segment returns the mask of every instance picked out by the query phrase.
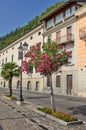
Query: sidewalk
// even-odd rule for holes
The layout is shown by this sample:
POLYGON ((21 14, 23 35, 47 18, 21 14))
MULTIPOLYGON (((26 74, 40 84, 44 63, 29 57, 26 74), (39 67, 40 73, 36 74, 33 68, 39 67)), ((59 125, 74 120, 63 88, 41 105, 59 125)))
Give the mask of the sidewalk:
POLYGON ((25 104, 21 106, 16 104, 16 102, 15 101, 11 101, 2 97, 1 95, 0 97, 0 130, 86 130, 86 126, 84 125, 68 126, 64 126, 43 116, 39 115, 38 113, 34 112, 34 107, 37 107, 32 104, 25 104))

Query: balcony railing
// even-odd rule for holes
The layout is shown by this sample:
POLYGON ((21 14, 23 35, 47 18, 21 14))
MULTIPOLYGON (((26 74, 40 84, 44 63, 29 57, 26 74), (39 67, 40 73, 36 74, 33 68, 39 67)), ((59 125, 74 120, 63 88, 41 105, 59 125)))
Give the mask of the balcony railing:
POLYGON ((58 45, 59 44, 65 44, 69 43, 74 42, 74 35, 72 34, 68 34, 66 35, 65 35, 61 37, 57 38, 58 45))
POLYGON ((83 28, 79 30, 79 35, 80 39, 85 40, 86 40, 86 27, 83 28))

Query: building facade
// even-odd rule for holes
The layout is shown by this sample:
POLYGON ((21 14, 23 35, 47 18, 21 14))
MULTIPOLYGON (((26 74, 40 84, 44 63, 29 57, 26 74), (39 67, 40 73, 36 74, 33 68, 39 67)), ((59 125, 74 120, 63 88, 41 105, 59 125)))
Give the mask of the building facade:
POLYGON ((77 23, 77 41, 78 45, 77 43, 78 57, 78 96, 86 96, 86 5, 83 6, 83 7, 76 11, 77 23))
MULTIPOLYGON (((34 44, 41 42, 41 45, 48 40, 56 41, 58 43, 56 44, 61 44, 65 49, 66 47, 66 51, 70 53, 70 57, 68 59, 68 65, 64 66, 61 67, 57 72, 53 74, 53 84, 54 92, 57 94, 69 95, 78 96, 86 96, 86 92, 85 88, 86 84, 85 80, 86 74, 86 14, 85 12, 86 8, 86 4, 85 0, 70 0, 67 2, 59 8, 41 20, 41 25, 40 25, 30 32, 16 41, 5 48, 0 52, 0 66, 5 63, 10 62, 16 62, 20 67, 20 60, 18 60, 18 48, 21 42, 23 42, 21 43, 27 42, 29 46, 29 50, 34 44)), ((35 67, 32 74, 23 74, 23 89, 31 91, 48 92, 50 92, 50 84, 49 77, 46 77, 40 76, 40 74, 36 72, 36 71, 35 67)), ((17 89, 18 89, 18 87, 19 79, 15 78, 13 80, 13 87, 17 89)), ((6 81, 4 81, 0 76, 0 86, 3 87, 7 87, 8 85, 6 81)), ((1 67, 0 70, 1 72, 1 67)))
MULTIPOLYGON (((41 25, 40 25, 37 27, 29 33, 19 39, 2 50, 1 50, 0 54, 1 52, 0 57, 0 72, 1 70, 2 65, 8 62, 16 62, 18 65, 19 67, 21 64, 21 60, 18 60, 18 48, 20 45, 21 42, 23 44, 24 42, 28 43, 28 47, 29 45, 28 49, 30 49, 34 44, 35 46, 35 44, 40 42, 42 45, 43 41, 43 35, 42 37, 43 32, 43 29, 41 25)), ((34 67, 33 72, 32 74, 28 74, 22 73, 23 75, 22 74, 23 81, 22 83, 23 89, 27 90, 36 91, 43 91, 43 77, 38 74, 35 69, 34 67)), ((5 80, 0 76, 0 86, 2 87, 6 87, 8 86, 8 82, 7 81, 3 81, 5 80)), ((19 89, 18 88, 19 79, 18 78, 14 78, 13 81, 13 88, 19 89)))

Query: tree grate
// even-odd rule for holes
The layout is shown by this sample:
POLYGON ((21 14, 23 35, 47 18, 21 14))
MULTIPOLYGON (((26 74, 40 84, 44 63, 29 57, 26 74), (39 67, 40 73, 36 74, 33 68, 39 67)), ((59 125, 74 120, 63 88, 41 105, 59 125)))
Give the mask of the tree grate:
POLYGON ((32 122, 38 124, 35 120, 31 119, 30 119, 32 122))
POLYGON ((23 116, 27 117, 27 115, 22 113, 23 116))
POLYGON ((42 125, 39 125, 34 119, 30 119, 30 121, 32 121, 34 123, 38 124, 38 126, 42 128, 44 130, 49 130, 49 129, 42 125))
POLYGON ((49 130, 49 129, 42 125, 39 125, 39 127, 40 127, 44 130, 49 130))
POLYGON ((21 111, 17 110, 18 113, 23 113, 21 111))

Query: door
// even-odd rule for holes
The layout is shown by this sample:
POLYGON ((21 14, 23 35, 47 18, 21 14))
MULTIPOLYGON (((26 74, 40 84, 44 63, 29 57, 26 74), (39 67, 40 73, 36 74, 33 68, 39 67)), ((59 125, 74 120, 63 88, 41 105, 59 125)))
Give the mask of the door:
POLYGON ((72 79, 73 79, 72 75, 67 75, 67 94, 70 95, 71 95, 72 85, 72 79))

